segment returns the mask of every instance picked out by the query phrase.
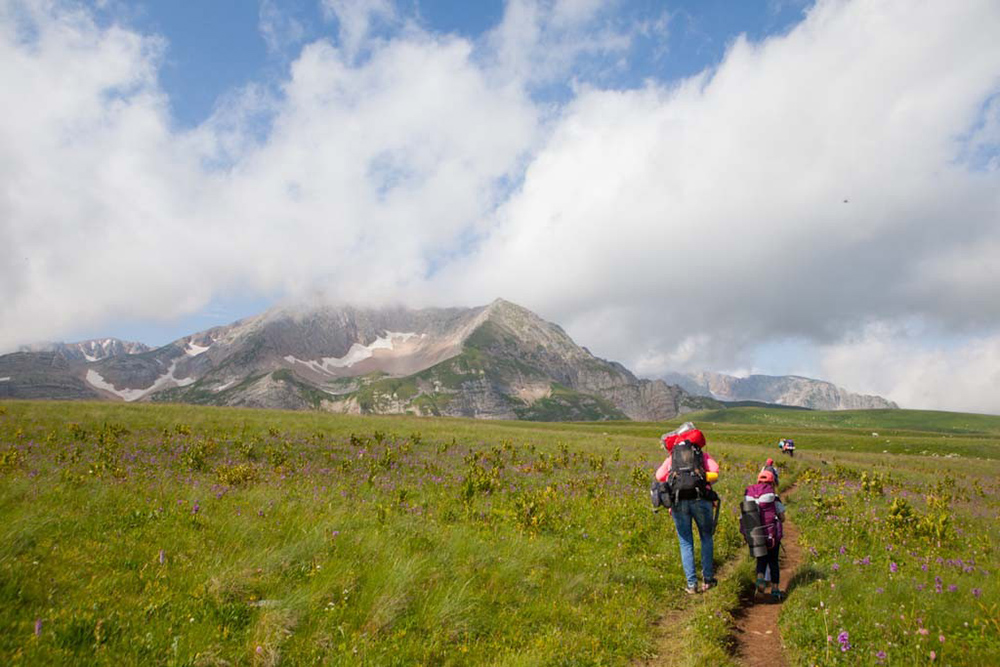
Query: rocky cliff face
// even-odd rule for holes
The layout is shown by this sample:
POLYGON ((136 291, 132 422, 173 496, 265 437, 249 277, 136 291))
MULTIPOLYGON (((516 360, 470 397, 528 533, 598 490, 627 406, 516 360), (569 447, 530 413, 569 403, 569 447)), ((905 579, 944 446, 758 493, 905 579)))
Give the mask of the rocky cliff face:
POLYGON ((371 309, 348 307, 284 308, 188 336, 160 348, 98 358, 93 348, 81 359, 64 357, 59 372, 85 395, 128 401, 147 400, 360 413, 409 413, 504 419, 572 420, 629 419, 662 420, 702 407, 719 407, 718 402, 690 395, 661 381, 640 380, 621 365, 600 359, 578 345, 558 326, 513 303, 498 300, 484 307, 412 310, 403 308, 371 309))
POLYGON ((94 400, 101 398, 100 393, 75 374, 71 362, 55 352, 21 352, 0 356, 0 398, 27 399, 94 400))
POLYGON ((669 382, 674 382, 692 394, 712 397, 721 401, 753 401, 803 407, 820 410, 897 409, 898 405, 882 397, 852 393, 829 382, 797 376, 777 376, 753 375, 743 378, 708 372, 682 374, 678 373, 669 374, 664 378, 669 382))
POLYGON ((21 346, 17 351, 22 352, 51 352, 60 357, 72 362, 84 361, 89 362, 98 361, 116 356, 136 354, 149 351, 149 347, 143 343, 124 341, 114 338, 105 338, 82 341, 74 343, 44 343, 21 346))

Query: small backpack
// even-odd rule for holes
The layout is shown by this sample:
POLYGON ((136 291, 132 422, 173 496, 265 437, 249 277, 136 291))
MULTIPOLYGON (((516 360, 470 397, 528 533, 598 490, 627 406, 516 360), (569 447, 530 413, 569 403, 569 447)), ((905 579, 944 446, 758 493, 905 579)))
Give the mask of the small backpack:
POLYGON ((662 507, 667 508, 672 508, 672 500, 669 483, 659 481, 654 477, 650 490, 651 500, 654 511, 662 507))
POLYGON ((689 440, 684 440, 674 445, 671 454, 671 466, 668 481, 673 492, 675 500, 691 499, 703 497, 706 489, 706 474, 704 464, 704 459, 701 448, 689 440))

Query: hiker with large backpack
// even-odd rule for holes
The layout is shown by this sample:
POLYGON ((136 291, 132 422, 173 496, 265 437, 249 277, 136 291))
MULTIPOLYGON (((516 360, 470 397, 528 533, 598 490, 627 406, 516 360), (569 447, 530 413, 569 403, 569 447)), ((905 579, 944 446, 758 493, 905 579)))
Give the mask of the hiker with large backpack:
POLYGON ((713 537, 716 523, 719 497, 711 488, 711 482, 718 478, 719 464, 703 451, 707 445, 703 433, 688 421, 673 432, 663 435, 660 442, 669 454, 654 476, 661 487, 665 487, 661 497, 670 510, 679 540, 682 565, 686 579, 686 593, 693 594, 698 591, 694 554, 693 522, 697 527, 701 545, 702 584, 700 590, 705 591, 715 585, 713 537), (717 511, 713 518, 713 508, 717 511))
POLYGON ((756 592, 764 594, 766 587, 765 573, 769 575, 771 585, 770 598, 776 602, 784 599, 784 594, 780 589, 779 549, 783 533, 782 525, 785 518, 785 508, 776 492, 775 476, 770 470, 764 469, 758 475, 756 483, 746 488, 744 500, 741 504, 740 530, 747 542, 751 555, 756 558, 756 592))

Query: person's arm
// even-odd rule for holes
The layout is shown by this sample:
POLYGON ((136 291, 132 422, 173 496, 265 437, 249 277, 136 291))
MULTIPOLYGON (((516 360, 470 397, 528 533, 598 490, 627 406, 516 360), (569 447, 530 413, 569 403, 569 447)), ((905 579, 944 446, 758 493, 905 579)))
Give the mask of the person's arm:
POLYGON ((671 458, 669 454, 665 460, 657 470, 655 474, 656 479, 661 482, 666 481, 667 477, 669 474, 671 466, 671 458))
POLYGON ((776 510, 779 521, 784 522, 785 520, 785 507, 780 498, 775 501, 776 510))

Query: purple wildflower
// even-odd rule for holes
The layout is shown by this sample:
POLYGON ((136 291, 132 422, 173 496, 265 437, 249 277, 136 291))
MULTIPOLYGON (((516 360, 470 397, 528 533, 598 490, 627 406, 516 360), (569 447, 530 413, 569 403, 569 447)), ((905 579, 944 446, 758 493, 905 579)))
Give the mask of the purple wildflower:
POLYGON ((932 650, 929 655, 931 661, 934 661, 936 658, 936 652, 932 650))
POLYGON ((878 587, 875 592, 878 594, 880 594, 884 592, 884 590, 882 587, 878 587))
POLYGON ((846 550, 844 546, 842 545, 839 550, 840 555, 844 555, 846 552, 846 550))
POLYGON ((837 640, 840 645, 841 652, 847 652, 851 647, 849 640, 849 636, 847 631, 841 631, 838 636, 837 640))
POLYGON ((34 625, 34 635, 37 637, 41 635, 42 629, 42 619, 36 619, 34 625))
POLYGON ((956 585, 953 584, 948 586, 948 591, 951 592, 956 592, 958 588, 957 585, 956 585))
POLYGON ((840 568, 839 564, 835 562, 835 563, 832 564, 831 569, 834 571, 838 571, 840 568))
POLYGON ((891 573, 895 574, 898 570, 898 565, 894 562, 890 562, 889 568, 891 573))
POLYGON ((982 592, 980 588, 973 588, 972 591, 972 595, 973 593, 974 597, 978 598, 981 596, 982 592))
POLYGON ((164 564, 165 560, 165 553, 163 549, 160 549, 159 552, 158 556, 159 564, 164 564))

